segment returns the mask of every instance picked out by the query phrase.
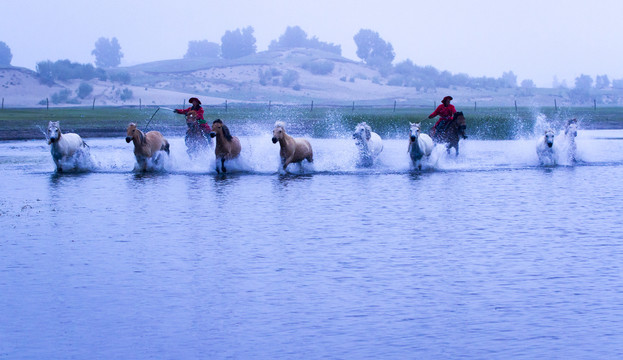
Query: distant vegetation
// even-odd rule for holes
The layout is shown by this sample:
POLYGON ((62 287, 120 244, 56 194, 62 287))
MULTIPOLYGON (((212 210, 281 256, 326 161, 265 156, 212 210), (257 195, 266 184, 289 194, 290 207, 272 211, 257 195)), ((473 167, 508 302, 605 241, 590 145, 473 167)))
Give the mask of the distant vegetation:
POLYGON ((269 51, 283 50, 295 48, 300 48, 317 49, 339 55, 341 55, 341 46, 330 43, 323 42, 315 37, 309 38, 305 31, 298 26, 287 27, 284 33, 280 36, 278 40, 273 40, 268 47, 269 51))
POLYGON ((120 63, 123 53, 121 52, 121 48, 116 37, 109 39, 102 37, 97 40, 95 44, 95 48, 91 54, 95 56, 96 59, 95 62, 98 68, 106 68, 117 67, 120 63))
POLYGON ((256 52, 256 40, 253 35, 254 29, 250 26, 241 30, 237 29, 233 31, 226 31, 226 32, 221 39, 222 44, 221 47, 221 53, 223 58, 228 59, 234 59, 253 54, 256 52))
POLYGON ((0 66, 7 67, 5 66, 10 66, 12 59, 12 54, 10 49, 8 45, 0 40, 0 66))
POLYGON ((72 62, 66 59, 53 62, 49 60, 37 63, 37 72, 39 75, 42 82, 46 84, 51 84, 55 81, 65 81, 74 79, 89 80, 96 78, 103 80, 107 79, 106 72, 102 69, 96 69, 90 64, 83 64, 72 62))

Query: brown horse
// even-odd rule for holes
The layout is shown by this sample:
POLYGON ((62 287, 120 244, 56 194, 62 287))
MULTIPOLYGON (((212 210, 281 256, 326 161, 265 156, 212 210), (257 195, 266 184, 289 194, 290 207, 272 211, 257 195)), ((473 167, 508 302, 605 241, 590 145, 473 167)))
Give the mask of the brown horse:
POLYGON ((127 129, 126 143, 133 141, 134 147, 134 153, 138 164, 141 170, 145 171, 147 168, 147 160, 151 159, 156 163, 159 158, 159 151, 164 151, 169 155, 169 143, 159 131, 150 131, 145 134, 137 128, 135 123, 130 123, 127 129))
POLYGON ((222 120, 218 119, 213 122, 212 129, 210 133, 210 137, 216 137, 215 155, 216 155, 216 169, 217 173, 224 172, 226 172, 225 164, 225 160, 230 160, 238 157, 241 150, 241 146, 238 138, 231 135, 227 126, 223 124, 222 120), (220 169, 219 166, 219 161, 220 163, 220 169))
POLYGON ((458 157, 459 152, 459 140, 461 136, 464 139, 468 138, 465 133, 466 127, 466 121, 463 112, 456 112, 451 120, 447 123, 443 129, 439 129, 430 135, 435 143, 445 143, 448 154, 450 153, 450 149, 454 147, 458 157))
POLYGON ((192 157, 207 149, 212 143, 211 138, 206 134, 204 132, 200 126, 197 119, 197 113, 195 110, 191 110, 186 114, 186 118, 187 130, 185 136, 185 143, 187 148, 187 152, 190 157, 192 157))
POLYGON ((272 142, 275 143, 279 142, 280 146, 280 154, 283 170, 285 171, 287 167, 290 163, 300 163, 306 159, 309 163, 313 162, 313 153, 311 145, 306 139, 294 138, 288 135, 285 131, 285 122, 277 121, 273 130, 272 142))

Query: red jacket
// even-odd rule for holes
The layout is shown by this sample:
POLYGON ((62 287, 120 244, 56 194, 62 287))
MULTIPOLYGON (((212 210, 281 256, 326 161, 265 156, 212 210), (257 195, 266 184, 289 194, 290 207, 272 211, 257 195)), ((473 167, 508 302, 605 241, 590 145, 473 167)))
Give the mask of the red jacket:
POLYGON ((176 109, 175 112, 177 113, 186 115, 189 111, 194 110, 196 111, 197 115, 197 120, 199 124, 205 124, 206 122, 204 118, 204 111, 202 107, 198 105, 198 108, 188 107, 190 108, 184 109, 176 109))
POLYGON ((440 119, 435 123, 434 127, 435 127, 443 120, 450 120, 456 112, 456 111, 455 107, 451 104, 447 105, 446 107, 443 103, 436 108, 434 112, 429 115, 429 118, 432 118, 438 115, 440 116, 440 119))

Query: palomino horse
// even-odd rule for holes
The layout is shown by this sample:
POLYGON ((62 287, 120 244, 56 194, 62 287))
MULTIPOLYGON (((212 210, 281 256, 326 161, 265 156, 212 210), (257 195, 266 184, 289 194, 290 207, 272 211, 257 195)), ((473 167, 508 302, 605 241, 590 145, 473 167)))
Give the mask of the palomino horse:
POLYGON ((429 157, 431 154, 434 146, 433 141, 430 136, 424 133, 421 133, 420 123, 410 123, 409 145, 408 150, 411 159, 414 166, 421 170, 422 166, 422 161, 421 163, 423 157, 429 157))
POLYGON ((451 120, 446 124, 444 129, 437 130, 433 135, 432 133, 432 139, 437 143, 445 143, 448 154, 450 153, 450 149, 454 147, 458 157, 459 151, 459 140, 461 136, 464 140, 468 137, 465 135, 466 125, 466 121, 463 112, 456 112, 451 120))
POLYGON ((554 146, 554 133, 550 128, 543 133, 545 134, 538 139, 536 150, 539 160, 542 165, 556 165, 556 154, 554 146))
POLYGON ((63 166, 71 168, 75 167, 79 158, 83 156, 87 158, 89 157, 89 147, 78 134, 70 133, 62 134, 60 129, 59 122, 54 122, 50 121, 48 125, 47 132, 48 144, 51 145, 51 154, 54 161, 58 172, 63 172, 63 166))
POLYGON ((213 122, 212 129, 210 133, 210 137, 216 137, 215 155, 216 155, 216 169, 217 173, 226 172, 225 163, 226 160, 230 160, 238 157, 241 151, 241 146, 238 138, 231 135, 227 126, 223 124, 222 120, 218 119, 213 122), (220 162, 220 168, 218 167, 220 162))
POLYGON ((380 136, 376 133, 372 131, 370 126, 365 121, 357 125, 352 138, 356 140, 356 144, 359 150, 359 165, 367 167, 372 166, 375 160, 383 150, 383 144, 380 136))
POLYGON ((188 128, 185 135, 185 143, 187 148, 187 152, 190 157, 192 157, 207 149, 212 143, 211 138, 204 133, 197 120, 197 112, 191 109, 186 115, 186 123, 188 128))
POLYGON ((285 123, 281 121, 277 121, 274 126, 273 133, 272 142, 275 143, 279 142, 280 148, 280 155, 282 167, 284 171, 290 163, 300 163, 305 159, 312 164, 313 160, 313 151, 311 145, 308 140, 300 138, 294 138, 287 134, 285 130, 285 123))
POLYGON ((128 144, 133 140, 134 148, 134 152, 139 168, 143 171, 147 170, 147 161, 151 160, 156 164, 160 158, 160 151, 164 151, 169 155, 169 143, 159 131, 150 131, 145 134, 137 128, 135 123, 130 123, 127 129, 127 135, 125 139, 128 144))

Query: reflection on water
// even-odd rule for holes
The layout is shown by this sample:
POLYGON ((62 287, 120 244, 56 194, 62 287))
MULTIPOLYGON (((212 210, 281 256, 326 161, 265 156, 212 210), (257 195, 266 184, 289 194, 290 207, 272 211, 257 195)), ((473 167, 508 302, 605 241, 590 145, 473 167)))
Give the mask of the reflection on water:
MULTIPOLYGON (((177 160, 178 170, 161 173, 132 173, 132 157, 89 173, 55 174, 44 153, 27 165, 0 163, 0 227, 5 235, 0 237, 0 358, 549 358, 618 358, 622 357, 623 281, 623 190, 617 180, 623 175, 618 141, 583 139, 595 147, 584 151, 583 164, 576 166, 539 167, 529 143, 467 142, 459 159, 442 159, 424 172, 411 171, 397 151, 406 156, 404 144, 388 142, 386 155, 375 169, 351 168, 349 162, 317 160, 311 172, 279 174, 273 158, 254 148, 256 159, 267 158, 256 167, 216 175, 209 164, 204 168, 177 160)), ((327 153, 341 142, 317 142, 319 151, 327 153)), ((33 159, 32 149, 25 151, 25 159, 33 159)), ((95 154, 98 141, 90 141, 95 154)))

